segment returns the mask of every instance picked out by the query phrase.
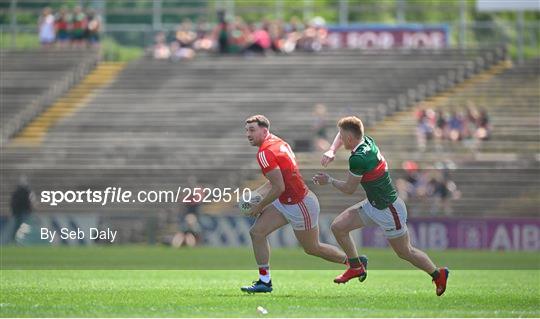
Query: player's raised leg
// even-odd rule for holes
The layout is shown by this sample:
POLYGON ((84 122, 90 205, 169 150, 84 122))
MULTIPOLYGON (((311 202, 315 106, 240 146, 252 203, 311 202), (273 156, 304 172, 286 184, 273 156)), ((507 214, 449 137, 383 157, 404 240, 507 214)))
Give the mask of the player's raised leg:
POLYGON ((255 258, 259 268, 259 280, 254 282, 251 286, 247 286, 241 287, 241 290, 249 293, 266 292, 271 292, 272 288, 269 263, 270 255, 270 248, 267 237, 270 234, 288 223, 284 216, 272 205, 268 205, 263 210, 250 230, 250 234, 255 258))
POLYGON ((308 194, 298 203, 291 205, 286 205, 279 203, 275 203, 276 206, 289 221, 294 231, 296 237, 307 254, 319 257, 332 262, 346 264, 346 257, 345 253, 335 246, 320 242, 319 237, 319 232, 318 223, 320 211, 320 206, 317 196, 312 192, 308 190, 308 194))
POLYGON ((389 238, 388 241, 395 252, 399 257, 409 262, 416 267, 423 270, 431 276, 436 286, 436 294, 439 296, 445 292, 447 279, 450 271, 446 267, 440 268, 436 267, 435 265, 426 253, 417 248, 413 247, 410 242, 410 238, 408 232, 399 237, 398 238, 389 238))
POLYGON ((348 258, 358 257, 358 253, 355 245, 350 235, 350 231, 361 228, 365 226, 362 221, 358 213, 359 203, 348 208, 335 218, 331 225, 331 229, 337 241, 344 251, 348 258))
POLYGON ((345 253, 336 247, 319 241, 319 229, 320 228, 316 227, 308 230, 294 230, 295 235, 297 239, 300 243, 306 253, 310 255, 316 256, 335 263, 345 264, 347 260, 345 253))
POLYGON ((334 279, 334 282, 339 283, 345 283, 351 279, 358 277, 360 281, 364 281, 367 276, 367 272, 365 268, 367 267, 367 256, 359 256, 355 245, 350 235, 350 231, 364 227, 364 223, 360 217, 358 211, 360 203, 348 208, 344 211, 332 222, 331 229, 337 241, 346 254, 349 267, 345 272, 334 279))

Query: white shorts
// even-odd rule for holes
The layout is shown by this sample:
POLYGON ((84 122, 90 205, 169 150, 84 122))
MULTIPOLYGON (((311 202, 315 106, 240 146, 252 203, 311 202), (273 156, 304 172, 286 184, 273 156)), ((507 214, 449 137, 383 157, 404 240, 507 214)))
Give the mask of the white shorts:
POLYGON ((404 235, 407 231, 406 220, 407 222, 407 211, 406 206, 402 199, 398 197, 398 199, 387 208, 383 210, 380 210, 371 205, 367 199, 359 203, 358 212, 365 226, 379 226, 384 232, 386 238, 396 238, 404 235))
POLYGON ((283 204, 277 198, 272 204, 289 222, 294 230, 307 230, 312 229, 318 226, 318 219, 320 211, 320 208, 318 200, 316 196, 313 192, 309 191, 308 193, 302 201, 296 204, 289 205, 283 204))

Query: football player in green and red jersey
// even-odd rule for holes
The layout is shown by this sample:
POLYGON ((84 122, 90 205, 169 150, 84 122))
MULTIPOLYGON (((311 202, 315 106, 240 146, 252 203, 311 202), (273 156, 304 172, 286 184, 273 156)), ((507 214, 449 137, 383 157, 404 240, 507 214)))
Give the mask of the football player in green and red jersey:
POLYGON ((329 151, 324 154, 321 163, 325 167, 333 160, 336 151, 343 145, 345 149, 350 150, 348 179, 344 181, 338 180, 325 173, 319 173, 312 178, 315 184, 323 185, 330 184, 345 194, 353 194, 360 183, 367 194, 366 199, 350 207, 340 214, 333 222, 331 228, 339 244, 347 255, 349 262, 349 268, 342 274, 335 278, 334 283, 345 283, 351 279, 365 277, 365 270, 361 263, 354 243, 349 235, 350 231, 367 226, 377 226, 382 229, 390 245, 398 256, 431 275, 432 279, 436 286, 436 293, 439 297, 444 293, 449 272, 448 267, 438 268, 431 260, 427 254, 411 245, 406 223, 407 219, 407 211, 404 201, 399 198, 390 178, 386 161, 372 138, 364 134, 364 128, 360 119, 354 116, 349 116, 339 120, 338 125, 339 131, 329 151))

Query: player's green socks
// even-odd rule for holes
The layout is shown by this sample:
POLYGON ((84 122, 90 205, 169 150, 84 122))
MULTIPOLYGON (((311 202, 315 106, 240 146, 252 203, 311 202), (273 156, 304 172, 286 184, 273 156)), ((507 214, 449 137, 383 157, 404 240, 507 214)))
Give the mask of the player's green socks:
POLYGON ((362 264, 359 257, 355 257, 353 258, 349 258, 348 260, 350 268, 359 268, 363 265, 362 264))

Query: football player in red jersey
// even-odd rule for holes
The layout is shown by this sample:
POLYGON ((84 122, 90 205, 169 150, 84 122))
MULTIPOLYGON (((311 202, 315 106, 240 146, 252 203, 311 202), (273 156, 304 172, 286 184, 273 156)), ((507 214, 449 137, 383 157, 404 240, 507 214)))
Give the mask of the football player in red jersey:
POLYGON ((335 263, 346 263, 347 259, 345 253, 334 246, 319 242, 318 219, 320 210, 317 197, 307 188, 299 171, 294 155, 288 143, 269 132, 270 122, 264 115, 254 115, 245 120, 245 132, 250 144, 259 148, 256 157, 263 174, 268 180, 260 189, 266 189, 264 196, 260 203, 252 207, 248 214, 257 218, 250 231, 255 258, 259 268, 259 280, 254 282, 251 286, 242 287, 241 290, 249 293, 266 292, 272 292, 272 287, 269 266, 270 249, 267 236, 283 226, 290 223, 298 240, 307 254, 314 255, 335 263))

